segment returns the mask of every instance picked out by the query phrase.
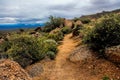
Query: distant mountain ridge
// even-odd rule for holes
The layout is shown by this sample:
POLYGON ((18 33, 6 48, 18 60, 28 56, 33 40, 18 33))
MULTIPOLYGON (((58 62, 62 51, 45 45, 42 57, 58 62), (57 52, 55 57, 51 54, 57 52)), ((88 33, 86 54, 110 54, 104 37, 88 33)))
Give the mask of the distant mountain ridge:
POLYGON ((5 30, 14 29, 27 28, 33 28, 40 27, 44 26, 44 23, 17 23, 13 24, 0 24, 0 30, 5 30))
POLYGON ((114 13, 120 13, 120 9, 115 9, 117 10, 107 11, 103 11, 99 13, 88 15, 81 16, 81 18, 87 18, 85 17, 90 18, 99 18, 104 15, 114 13))

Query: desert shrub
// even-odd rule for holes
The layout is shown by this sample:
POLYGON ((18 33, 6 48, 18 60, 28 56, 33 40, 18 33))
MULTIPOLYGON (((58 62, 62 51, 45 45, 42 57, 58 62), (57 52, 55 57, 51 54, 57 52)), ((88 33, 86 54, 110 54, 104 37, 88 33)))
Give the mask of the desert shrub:
POLYGON ((24 29, 19 29, 19 30, 21 33, 25 31, 24 29))
POLYGON ((84 37, 85 36, 90 33, 91 29, 90 27, 84 26, 80 29, 80 35, 81 33, 84 37))
POLYGON ((47 51, 47 55, 50 59, 54 60, 52 59, 55 59, 55 53, 51 51, 49 51, 48 53, 47 51))
POLYGON ((46 52, 52 51, 53 52, 56 54, 57 52, 57 42, 55 40, 51 39, 48 39, 43 41, 44 43, 44 47, 43 48, 47 50, 46 52))
POLYGON ((92 21, 88 18, 80 18, 80 19, 83 24, 87 24, 91 22, 92 21))
POLYGON ((110 78, 106 76, 105 77, 104 76, 102 80, 110 80, 110 78))
POLYGON ((56 41, 60 41, 64 38, 64 34, 60 31, 57 31, 57 32, 50 34, 47 36, 49 39, 54 39, 56 41))
POLYGON ((82 29, 82 24, 81 26, 76 26, 73 28, 72 35, 74 36, 78 36, 80 32, 81 27, 82 29))
POLYGON ((39 54, 38 49, 38 45, 36 41, 32 38, 26 37, 18 37, 20 38, 16 38, 12 40, 4 42, 0 47, 4 49, 2 49, 7 55, 8 53, 8 57, 18 62, 21 66, 25 67, 27 65, 32 63, 33 62, 38 60, 38 56, 39 54))
POLYGON ((49 32, 58 27, 62 24, 63 24, 63 20, 59 17, 55 17, 51 16, 49 17, 49 21, 45 23, 45 27, 42 28, 42 31, 47 32, 49 32))
POLYGON ((72 30, 72 29, 68 27, 63 27, 61 30, 61 31, 63 34, 67 34, 73 31, 72 30))
POLYGON ((84 37, 83 42, 87 44, 88 44, 88 46, 94 50, 99 51, 104 51, 105 48, 108 47, 114 46, 120 44, 120 17, 119 15, 115 15, 115 16, 110 17, 106 19, 104 19, 99 23, 97 23, 93 29, 84 37))
POLYGON ((41 38, 37 38, 29 36, 19 36, 21 37, 14 38, 9 41, 6 41, 0 45, 0 50, 9 56, 8 57, 8 58, 13 59, 13 60, 18 62, 22 67, 25 67, 31 64, 43 59, 47 54, 47 52, 51 51, 55 53, 57 52, 57 45, 55 41, 54 40, 52 41, 46 41, 46 38, 42 37, 41 38))
POLYGON ((74 17, 73 21, 75 22, 81 19, 78 17, 74 17))

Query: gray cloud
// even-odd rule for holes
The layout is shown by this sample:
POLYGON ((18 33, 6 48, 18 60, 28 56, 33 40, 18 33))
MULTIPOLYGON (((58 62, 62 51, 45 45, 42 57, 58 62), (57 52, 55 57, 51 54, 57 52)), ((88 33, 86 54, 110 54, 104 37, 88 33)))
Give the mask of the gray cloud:
POLYGON ((86 7, 84 7, 84 11, 86 11, 86 14, 90 14, 99 12, 104 11, 108 11, 120 8, 120 4, 119 6, 120 2, 120 1, 116 0, 91 0, 90 3, 90 5, 86 7))
POLYGON ((112 1, 108 0, 92 0, 91 3, 95 5, 95 4, 100 5, 105 5, 110 3, 112 1))
POLYGON ((111 10, 115 9, 120 8, 120 1, 118 0, 51 0, 53 1, 47 0, 0 0, 0 23, 6 23, 4 22, 8 23, 7 22, 11 23, 14 22, 12 23, 19 22, 37 22, 46 21, 47 17, 50 15, 63 17, 70 18, 77 17, 78 15, 78 17, 82 15, 90 14, 103 11, 104 10, 111 10))

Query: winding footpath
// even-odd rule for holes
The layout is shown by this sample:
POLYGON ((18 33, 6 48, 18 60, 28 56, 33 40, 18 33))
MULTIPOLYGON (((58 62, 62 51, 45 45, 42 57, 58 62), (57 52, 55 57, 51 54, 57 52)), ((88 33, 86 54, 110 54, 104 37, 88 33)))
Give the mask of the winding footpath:
POLYGON ((77 42, 76 42, 72 39, 71 38, 72 35, 70 33, 68 36, 67 34, 64 38, 62 45, 61 44, 58 48, 59 51, 55 61, 55 68, 56 72, 52 72, 51 75, 51 76, 55 76, 54 77, 50 77, 50 80, 75 80, 75 77, 74 76, 76 72, 76 68, 74 67, 76 67, 73 63, 69 62, 68 58, 70 54, 75 48, 77 44, 77 42))

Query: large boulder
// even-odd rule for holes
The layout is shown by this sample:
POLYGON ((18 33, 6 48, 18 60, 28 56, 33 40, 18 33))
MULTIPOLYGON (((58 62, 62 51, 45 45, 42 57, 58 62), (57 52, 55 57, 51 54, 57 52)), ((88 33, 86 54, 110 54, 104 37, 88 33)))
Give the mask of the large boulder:
POLYGON ((105 49, 105 54, 109 60, 110 60, 116 63, 120 63, 120 45, 111 47, 105 49))
POLYGON ((74 28, 74 22, 71 20, 67 20, 67 18, 64 22, 64 26, 67 27, 72 28, 70 29, 74 28))
POLYGON ((41 75, 44 71, 43 67, 41 63, 37 63, 35 64, 34 64, 30 66, 27 67, 26 70, 31 77, 35 77, 41 75))
POLYGON ((27 71, 23 70, 19 64, 15 62, 10 60, 7 60, 3 59, 5 60, 0 60, 0 80, 32 80, 26 72, 27 71))
POLYGON ((81 62, 87 59, 91 58, 93 52, 91 50, 90 51, 88 47, 83 45, 84 46, 81 46, 77 48, 70 54, 69 59, 71 62, 81 62))

